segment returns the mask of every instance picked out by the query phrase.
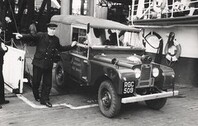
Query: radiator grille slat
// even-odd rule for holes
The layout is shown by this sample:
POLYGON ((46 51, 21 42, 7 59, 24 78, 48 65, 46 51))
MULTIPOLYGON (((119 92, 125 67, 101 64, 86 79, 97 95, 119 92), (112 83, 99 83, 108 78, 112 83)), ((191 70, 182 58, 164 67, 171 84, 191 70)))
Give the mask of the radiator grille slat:
POLYGON ((140 80, 149 80, 151 76, 150 73, 151 75, 151 66, 149 65, 142 65, 142 72, 140 80))

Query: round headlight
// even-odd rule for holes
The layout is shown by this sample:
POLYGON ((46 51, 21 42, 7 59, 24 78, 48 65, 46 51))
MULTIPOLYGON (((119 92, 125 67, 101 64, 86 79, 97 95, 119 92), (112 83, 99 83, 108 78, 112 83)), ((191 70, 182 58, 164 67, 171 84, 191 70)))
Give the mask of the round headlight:
POLYGON ((136 78, 140 78, 141 74, 141 70, 138 68, 137 68, 133 71, 135 72, 135 76, 136 78))
POLYGON ((153 76, 153 77, 157 77, 159 74, 159 69, 157 68, 153 68, 152 72, 153 76))

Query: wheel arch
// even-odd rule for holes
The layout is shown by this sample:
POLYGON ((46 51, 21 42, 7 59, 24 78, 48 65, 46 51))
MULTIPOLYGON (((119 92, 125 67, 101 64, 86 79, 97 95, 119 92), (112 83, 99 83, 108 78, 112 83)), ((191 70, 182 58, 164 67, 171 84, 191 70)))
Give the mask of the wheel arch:
MULTIPOLYGON (((104 75, 97 78, 94 83, 94 87, 95 87, 95 89, 97 89, 98 90, 102 82, 106 80, 108 80, 112 82, 112 80, 108 76, 104 75)), ((114 85, 113 86, 114 86, 114 85)), ((114 88, 115 88, 115 87, 114 88)))

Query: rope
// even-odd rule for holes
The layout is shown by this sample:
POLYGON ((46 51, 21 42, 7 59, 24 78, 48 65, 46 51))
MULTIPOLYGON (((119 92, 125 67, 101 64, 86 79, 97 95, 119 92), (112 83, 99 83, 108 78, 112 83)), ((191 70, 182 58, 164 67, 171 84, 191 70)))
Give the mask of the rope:
POLYGON ((174 64, 177 62, 173 62, 166 59, 166 64, 171 67, 175 65, 174 64))
POLYGON ((19 32, 16 21, 16 19, 15 19, 13 10, 11 6, 10 0, 8 0, 9 4, 9 5, 11 12, 14 22, 15 27, 17 32, 19 32))
POLYGON ((155 47, 151 44, 150 44, 146 38, 146 37, 150 35, 154 35, 159 39, 159 43, 162 39, 160 35, 159 35, 155 32, 151 32, 149 33, 144 37, 143 35, 143 38, 146 42, 147 43, 153 48, 155 49, 159 49, 160 48, 160 44, 158 47, 155 47))
POLYGON ((157 51, 155 58, 155 62, 157 63, 161 63, 162 58, 163 46, 163 39, 162 38, 158 33, 154 32, 152 32, 148 33, 145 37, 143 35, 143 39, 147 42, 145 43, 149 43, 147 44, 149 45, 153 48, 158 50, 157 51), (150 44, 146 38, 147 37, 150 35, 153 35, 157 37, 159 41, 159 46, 158 47, 154 47, 154 46, 150 44))
POLYGON ((143 38, 146 42, 148 44, 153 48, 155 49, 159 49, 160 46, 156 47, 155 47, 149 43, 147 39, 145 38, 147 37, 143 37, 143 38))
POLYGON ((12 40, 6 41, 1 37, 0 36, 0 40, 5 43, 10 43, 11 41, 12 40))
MULTIPOLYGON (((14 26, 15 26, 17 32, 19 33, 19 29, 18 29, 16 20, 14 14, 14 12, 11 5, 10 0, 8 0, 9 5, 12 17, 14 22, 14 26)), ((18 48, 16 44, 13 40, 11 40, 7 42, 11 42, 11 44, 15 46, 17 48, 18 48)), ((19 41, 21 46, 23 45, 21 41, 19 41)), ((4 43, 7 43, 5 40, 4 43)), ((1 37, 1 39, 2 39, 2 38, 1 37)))

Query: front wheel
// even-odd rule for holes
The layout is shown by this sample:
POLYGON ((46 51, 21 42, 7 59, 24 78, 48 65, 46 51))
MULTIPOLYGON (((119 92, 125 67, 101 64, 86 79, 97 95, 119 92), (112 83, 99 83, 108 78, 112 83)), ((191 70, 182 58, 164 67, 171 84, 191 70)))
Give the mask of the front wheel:
POLYGON ((159 110, 160 109, 166 104, 167 98, 160 98, 162 99, 157 99, 145 101, 146 105, 150 108, 155 110, 159 110))
POLYGON ((106 80, 102 82, 99 88, 98 93, 98 102, 101 113, 105 116, 110 118, 115 116, 119 113, 121 106, 121 97, 118 95, 117 94, 111 82, 107 80, 106 80))

